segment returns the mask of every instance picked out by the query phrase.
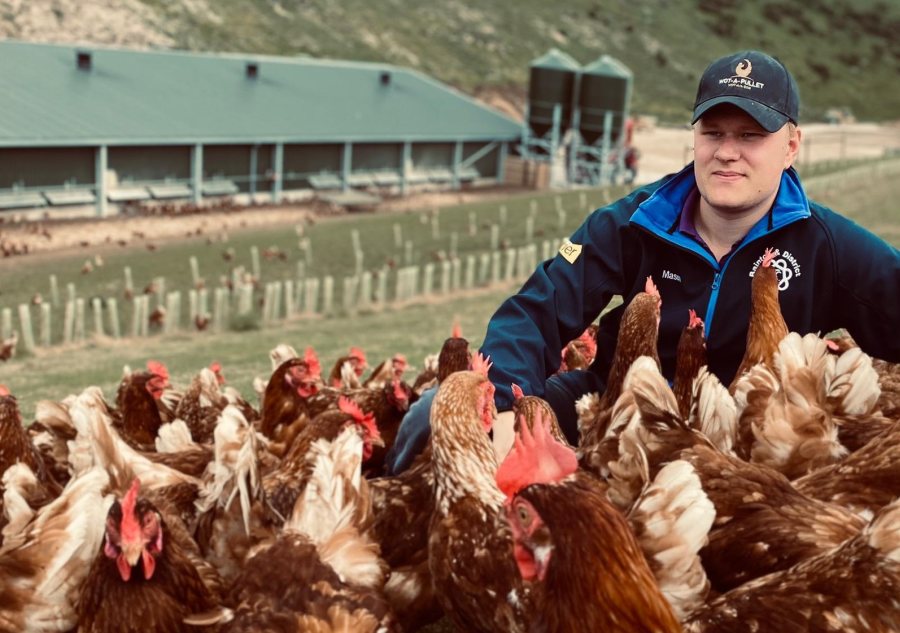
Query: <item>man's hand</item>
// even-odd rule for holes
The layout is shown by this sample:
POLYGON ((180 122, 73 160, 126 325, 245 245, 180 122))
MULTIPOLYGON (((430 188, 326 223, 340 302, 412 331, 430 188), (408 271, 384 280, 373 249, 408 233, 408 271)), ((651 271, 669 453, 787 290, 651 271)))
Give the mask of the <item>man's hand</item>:
POLYGON ((513 446, 515 436, 514 429, 515 415, 513 411, 505 411, 498 414, 492 428, 493 438, 493 445, 498 462, 501 463, 513 446))

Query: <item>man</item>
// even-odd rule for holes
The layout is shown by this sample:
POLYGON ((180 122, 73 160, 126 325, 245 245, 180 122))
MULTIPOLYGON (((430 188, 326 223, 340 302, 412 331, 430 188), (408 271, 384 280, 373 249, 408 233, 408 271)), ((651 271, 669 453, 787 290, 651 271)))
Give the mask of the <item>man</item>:
POLYGON ((481 351, 493 361, 490 377, 496 388, 496 402, 500 415, 494 427, 495 447, 502 457, 512 441, 511 382, 520 385, 526 394, 542 395, 553 407, 570 442, 578 441, 574 401, 587 392, 602 392, 615 349, 618 324, 627 303, 643 289, 645 278, 651 274, 663 298, 658 350, 665 377, 673 379, 677 341, 691 307, 705 320, 710 370, 728 385, 744 353, 749 316, 751 274, 766 247, 776 248, 781 307, 790 331, 823 333, 845 326, 866 353, 892 361, 900 361, 900 251, 842 216, 808 200, 793 165, 803 137, 798 125, 799 97, 796 83, 783 64, 762 52, 745 51, 715 60, 702 75, 693 112, 695 162, 682 170, 592 213, 555 258, 542 263, 518 293, 504 302, 491 319, 481 351), (590 369, 551 376, 558 368, 561 349, 599 315, 614 295, 621 295, 625 303, 600 320, 597 356, 590 369))

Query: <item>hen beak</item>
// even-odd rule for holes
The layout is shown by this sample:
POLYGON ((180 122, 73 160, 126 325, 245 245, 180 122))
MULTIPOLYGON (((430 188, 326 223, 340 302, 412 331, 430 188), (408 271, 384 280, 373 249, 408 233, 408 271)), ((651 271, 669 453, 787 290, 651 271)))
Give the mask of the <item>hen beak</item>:
POLYGON ((127 562, 132 567, 134 567, 140 559, 143 551, 143 545, 140 543, 122 543, 122 554, 127 562))
POLYGON ((384 441, 380 434, 370 437, 370 442, 372 446, 384 448, 386 446, 384 441))

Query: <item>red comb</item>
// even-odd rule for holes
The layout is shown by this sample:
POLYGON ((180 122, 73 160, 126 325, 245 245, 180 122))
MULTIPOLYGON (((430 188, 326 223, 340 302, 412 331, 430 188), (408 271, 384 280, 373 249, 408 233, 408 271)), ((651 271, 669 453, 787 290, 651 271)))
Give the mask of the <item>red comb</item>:
POLYGON ((312 347, 307 347, 305 351, 304 361, 307 366, 308 372, 314 379, 321 378, 321 367, 315 351, 312 347))
POLYGON ((520 429, 515 439, 513 447, 499 468, 495 478, 498 487, 508 498, 526 486, 537 483, 550 483, 559 481, 578 470, 577 458, 573 450, 554 439, 549 431, 550 422, 539 408, 535 413, 533 431, 529 429, 524 417, 520 415, 520 429))
POLYGON ((512 392, 516 401, 524 397, 524 393, 521 388, 517 384, 513 383, 511 386, 512 392))
POLYGON ((209 369, 215 373, 220 373, 222 368, 221 364, 218 361, 214 361, 209 365, 209 369))
POLYGON ((351 416, 356 423, 365 427, 371 437, 380 437, 376 422, 372 413, 364 413, 357 403, 345 396, 341 396, 338 401, 338 406, 340 411, 351 416))
POLYGON ((345 396, 341 396, 338 402, 339 410, 349 415, 358 421, 362 421, 364 419, 365 415, 357 403, 345 396))
POLYGON ((770 267, 772 262, 776 256, 775 251, 771 248, 766 248, 764 252, 762 263, 762 267, 770 267))
POLYGON ((169 377, 169 373, 166 367, 162 362, 153 360, 148 360, 146 365, 149 372, 150 372, 168 382, 169 377))
POLYGON ((361 348, 355 347, 350 347, 349 357, 356 359, 364 364, 366 362, 366 358, 365 354, 361 348))
POLYGON ((660 296, 659 292, 652 279, 652 276, 648 276, 646 280, 644 292, 651 295, 659 297, 660 296))
POLYGON ((122 519, 120 529, 121 536, 124 541, 134 541, 140 538, 141 529, 140 524, 135 514, 136 501, 140 490, 140 480, 135 477, 128 491, 121 502, 122 514, 122 519))
POLYGON ((472 371, 482 374, 487 379, 489 370, 492 365, 488 356, 486 359, 479 351, 472 357, 471 367, 472 371))
POLYGON ((703 321, 698 317, 696 313, 693 309, 689 309, 689 322, 688 327, 690 328, 701 327, 701 329, 704 325, 703 321))
POLYGON ((452 329, 451 338, 462 338, 462 334, 460 325, 458 321, 455 321, 453 325, 452 329))
POLYGON ((6 385, 0 384, 0 397, 10 396, 10 391, 6 385))

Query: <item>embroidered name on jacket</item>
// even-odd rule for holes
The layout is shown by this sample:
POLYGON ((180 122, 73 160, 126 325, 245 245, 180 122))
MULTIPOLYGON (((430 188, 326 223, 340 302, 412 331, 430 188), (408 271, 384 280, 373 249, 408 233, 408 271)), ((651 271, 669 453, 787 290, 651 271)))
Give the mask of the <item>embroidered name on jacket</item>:
POLYGON ((682 282, 682 279, 680 275, 671 272, 667 270, 663 270, 661 277, 664 279, 667 279, 679 282, 682 282))
POLYGON ((575 262, 582 252, 582 245, 576 244, 566 239, 563 243, 558 252, 571 264, 575 262))
MULTIPOLYGON (((772 267, 776 269, 779 290, 783 291, 788 288, 791 280, 801 276, 801 267, 795 256, 788 251, 782 252, 776 248, 776 257, 772 261, 772 267)), ((754 263, 749 274, 752 278, 756 271, 763 261, 761 256, 754 263)))

